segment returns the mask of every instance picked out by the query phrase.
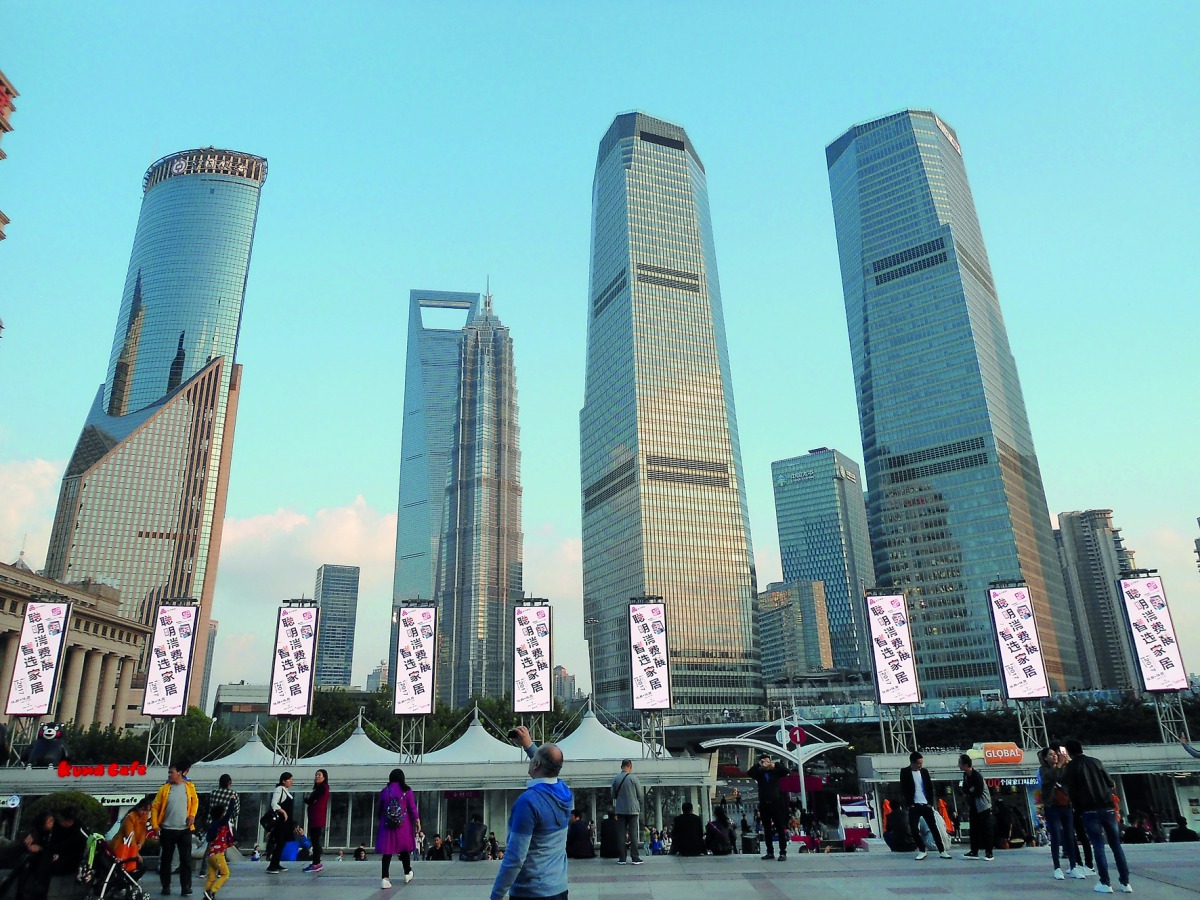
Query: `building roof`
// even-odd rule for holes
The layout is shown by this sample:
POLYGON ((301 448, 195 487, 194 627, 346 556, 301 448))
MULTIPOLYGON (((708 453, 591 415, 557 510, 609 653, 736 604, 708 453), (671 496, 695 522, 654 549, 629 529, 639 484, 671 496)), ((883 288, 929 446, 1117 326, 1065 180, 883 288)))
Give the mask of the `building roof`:
POLYGON ((643 755, 643 747, 641 743, 618 735, 603 725, 590 709, 581 718, 578 728, 558 743, 565 760, 607 760, 640 759, 643 755))
POLYGON ((523 751, 511 744, 504 743, 491 735, 482 725, 476 710, 472 721, 464 734, 448 746, 424 755, 422 763, 465 763, 474 762, 485 763, 522 761, 526 758, 523 751))
POLYGON ((313 765, 322 766, 337 765, 386 764, 399 765, 401 760, 399 752, 387 749, 373 742, 359 723, 346 741, 336 747, 318 755, 297 760, 296 765, 313 765))
POLYGON ((277 756, 259 738, 256 727, 245 744, 240 748, 232 753, 219 759, 199 762, 194 764, 193 768, 213 766, 229 767, 234 766, 276 766, 277 756))

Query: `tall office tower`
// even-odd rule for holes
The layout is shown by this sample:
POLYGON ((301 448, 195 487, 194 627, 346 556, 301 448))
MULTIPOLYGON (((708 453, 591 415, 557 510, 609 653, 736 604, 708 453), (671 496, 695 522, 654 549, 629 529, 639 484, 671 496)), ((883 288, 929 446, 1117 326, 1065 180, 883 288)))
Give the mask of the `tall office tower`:
POLYGON ((458 407, 460 358, 464 325, 473 318, 482 298, 480 294, 411 290, 407 345, 392 619, 388 664, 394 666, 397 650, 398 607, 414 599, 433 600, 435 587, 435 575, 443 527, 443 513, 458 407))
MULTIPOLYGON (((772 462, 772 472, 778 533, 784 581, 805 580, 823 582, 830 627, 834 667, 869 673, 871 664, 865 619, 864 592, 876 584, 859 465, 838 451, 822 447, 800 457, 772 462)), ((764 675, 766 654, 764 635, 764 675)))
POLYGON ((770 584, 758 597, 763 680, 769 684, 785 682, 811 672, 831 669, 835 664, 831 626, 827 611, 827 587, 819 580, 793 580, 787 582, 770 584))
POLYGON ((315 675, 315 684, 319 687, 351 687, 360 570, 358 566, 324 564, 317 570, 314 596, 320 611, 320 618, 315 675))
POLYGON ((443 640, 439 655, 438 696, 453 707, 463 706, 472 696, 500 697, 511 693, 513 607, 522 597, 522 533, 519 429, 513 344, 508 328, 495 316, 490 295, 462 332, 458 385, 459 397, 444 505, 444 527, 433 591, 439 607, 439 627, 443 640))
POLYGON ((750 710, 765 703, 754 622, 755 577, 738 436, 704 166, 683 128, 635 111, 617 116, 600 143, 594 182, 585 402, 580 417, 581 445, 583 582, 585 616, 599 621, 593 628, 596 698, 610 710, 631 708, 628 603, 632 596, 662 596, 667 610, 673 709, 695 711, 750 710))
MULTIPOLYGON (((1 70, 0 72, 0 138, 13 130, 9 120, 11 113, 16 111, 12 100, 20 95, 1 70)), ((5 240, 4 228, 11 220, 0 210, 0 240, 5 240)), ((0 160, 6 159, 6 154, 0 149, 0 160)), ((0 332, 4 327, 0 322, 0 332)))
MULTIPOLYGON (((208 148, 173 154, 154 163, 143 178, 144 194, 105 383, 98 390, 64 476, 47 555, 46 574, 62 582, 100 581, 120 590, 122 615, 146 623, 159 600, 188 597, 200 599, 199 634, 207 634, 224 517, 241 370, 235 359, 260 194, 267 172, 267 160, 241 152, 208 148)), ((203 677, 193 677, 188 703, 198 704, 203 677)), ((197 650, 195 673, 206 663, 197 650)))
POLYGON ((1113 527, 1112 510, 1096 509, 1059 513, 1059 528, 1054 533, 1063 575, 1072 609, 1082 671, 1081 681, 1071 687, 1126 690, 1140 688, 1136 664, 1128 637, 1125 615, 1117 588, 1117 579, 1135 568, 1134 553, 1125 547, 1119 529, 1113 527))
POLYGON ((958 141, 954 131, 931 111, 908 110, 853 127, 826 148, 869 494, 868 518, 878 586, 906 591, 912 611, 915 649, 923 691, 929 697, 968 697, 999 685, 999 667, 985 597, 990 581, 1023 578, 1029 585, 1052 686, 1059 691, 1080 681, 1068 601, 1057 560, 1045 496, 1023 398, 958 141))
MULTIPOLYGON (((207 714, 209 707, 208 697, 213 666, 206 664, 203 671, 199 701, 199 708, 207 714)), ((205 661, 215 660, 215 646, 219 629, 219 622, 210 618, 206 644, 205 661)))
POLYGON ((574 700, 576 689, 576 677, 569 673, 564 666, 558 665, 553 667, 552 676, 553 693, 555 698, 566 704, 574 700))

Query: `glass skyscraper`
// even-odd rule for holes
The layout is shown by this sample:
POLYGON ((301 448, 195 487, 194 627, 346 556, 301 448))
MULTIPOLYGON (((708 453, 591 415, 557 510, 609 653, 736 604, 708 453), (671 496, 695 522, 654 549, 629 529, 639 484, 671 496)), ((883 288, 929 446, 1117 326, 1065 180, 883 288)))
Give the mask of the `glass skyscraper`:
POLYGON ((769 684, 787 683, 810 672, 828 670, 834 666, 831 626, 827 610, 827 593, 823 582, 803 579, 768 585, 758 598, 763 678, 769 684))
POLYGON ((823 581, 834 667, 869 673, 871 667, 863 599, 866 588, 876 585, 859 465, 836 450, 821 448, 802 456, 771 463, 783 577, 785 581, 806 580, 823 581))
POLYGON ((714 712, 759 707, 765 702, 754 623, 755 577, 732 388, 704 166, 683 127, 633 111, 617 116, 600 143, 594 180, 585 401, 581 414, 582 538, 584 610, 591 624, 594 691, 599 703, 612 710, 628 710, 631 705, 627 604, 633 596, 662 596, 667 610, 674 710, 714 712))
POLYGON ((320 611, 320 618, 315 675, 316 687, 351 687, 352 670, 360 571, 358 566, 324 564, 317 570, 314 597, 320 611))
POLYGON ((1022 394, 955 130, 930 111, 908 110, 851 128, 826 149, 869 493, 868 516, 878 585, 908 593, 919 674, 926 697, 969 697, 1001 685, 985 591, 993 580, 1023 578, 1029 585, 1052 687, 1058 691, 1079 683, 1080 672, 1068 602, 1057 558, 1042 481, 1022 394))
POLYGON ((474 696, 500 697, 511 693, 513 608, 523 595, 522 534, 519 428, 513 344, 509 331, 494 314, 490 295, 463 330, 459 372, 459 397, 449 475, 445 491, 444 522, 434 594, 439 606, 439 629, 444 638, 439 653, 438 696, 457 708, 474 696))
MULTIPOLYGON (((225 506, 241 369, 235 358, 261 188, 267 173, 266 159, 243 153, 209 148, 176 153, 152 164, 143 181, 143 199, 105 383, 98 390, 63 479, 46 561, 46 574, 62 582, 99 581, 119 589, 122 615, 148 624, 158 600, 197 597, 202 607, 197 633, 207 636, 225 506)), ((198 640, 189 703, 199 703, 206 641, 198 640)))

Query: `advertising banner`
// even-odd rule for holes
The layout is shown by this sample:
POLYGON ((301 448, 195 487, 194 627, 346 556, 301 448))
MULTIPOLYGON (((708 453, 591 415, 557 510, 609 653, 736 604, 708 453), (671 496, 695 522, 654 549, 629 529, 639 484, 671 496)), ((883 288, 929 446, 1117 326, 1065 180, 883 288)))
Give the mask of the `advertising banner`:
POLYGON ((517 605, 514 610, 513 705, 516 713, 542 713, 551 711, 553 697, 551 672, 552 626, 551 608, 547 605, 517 605))
POLYGON ((665 710, 671 707, 671 699, 667 628, 664 603, 634 603, 629 604, 629 610, 632 704, 633 710, 665 710))
POLYGON ((6 716, 40 716, 49 714, 62 664, 65 634, 69 623, 71 603, 65 600, 47 602, 27 601, 21 632, 17 645, 11 685, 6 704, 6 716))
POLYGON ((1007 697, 1011 699, 1032 699, 1050 697, 1050 691, 1028 586, 1021 585, 987 591, 997 639, 1002 676, 1007 697))
POLYGON ((902 705, 919 703, 921 699, 912 645, 907 607, 903 594, 866 596, 868 625, 872 646, 878 698, 880 703, 886 705, 902 705))
POLYGON ((318 633, 319 609, 315 606, 308 607, 285 606, 279 607, 269 706, 269 716, 306 716, 311 712, 313 679, 315 675, 315 659, 318 633))
POLYGON ((1146 691, 1187 690, 1188 681, 1161 578, 1152 577, 1121 579, 1119 585, 1133 640, 1133 649, 1146 691))
POLYGON ((163 603, 157 608, 149 658, 142 712, 149 717, 161 718, 181 716, 186 712, 189 679, 193 655, 195 632, 199 609, 197 605, 163 603))
POLYGON ((436 606, 407 606, 399 610, 397 659, 393 661, 395 674, 394 711, 396 715, 430 715, 434 710, 437 615, 436 606))

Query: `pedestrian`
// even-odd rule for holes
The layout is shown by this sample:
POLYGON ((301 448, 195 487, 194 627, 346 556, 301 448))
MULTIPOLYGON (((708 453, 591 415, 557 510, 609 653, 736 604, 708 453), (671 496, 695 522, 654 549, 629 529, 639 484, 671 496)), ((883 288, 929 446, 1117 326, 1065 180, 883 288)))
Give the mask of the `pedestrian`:
POLYGON ((398 855, 402 863, 405 883, 411 882, 414 876, 411 864, 412 853, 416 850, 416 835, 420 828, 419 814, 414 793, 408 786, 402 769, 396 768, 391 771, 388 784, 380 791, 377 803, 378 821, 376 844, 376 852, 382 854, 381 873, 381 889, 388 889, 392 887, 389 877, 392 855, 398 855))
POLYGON ((530 759, 526 788, 513 805, 504 855, 491 892, 491 900, 503 900, 506 894, 514 900, 537 898, 544 900, 566 900, 568 889, 566 844, 570 811, 574 802, 569 787, 559 777, 564 762, 561 750, 553 742, 534 747, 528 729, 519 725, 513 732, 530 759))
POLYGON ((951 855, 944 843, 936 821, 933 806, 935 796, 931 777, 923 765, 923 754, 914 750, 910 755, 910 765, 900 771, 900 781, 905 804, 908 808, 909 829, 913 833, 916 843, 915 859, 920 860, 927 858, 929 849, 918 826, 920 819, 925 822, 936 845, 940 858, 950 859, 951 855))
POLYGON ((54 843, 55 817, 53 813, 47 812, 37 819, 23 840, 25 854, 9 876, 0 885, 0 897, 4 896, 10 884, 15 880, 17 884, 17 897, 25 900, 46 900, 56 858, 54 843))
POLYGON ((1195 842, 1200 841, 1200 835, 1188 826, 1188 819, 1181 815, 1178 820, 1177 826, 1171 830, 1168 840, 1170 842, 1195 842))
POLYGON ((280 874, 288 870, 280 864, 284 848, 295 833, 293 774, 286 771, 281 774, 270 800, 270 808, 274 815, 274 822, 271 830, 270 857, 267 873, 280 874))
POLYGON ((306 821, 312 856, 310 864, 303 869, 304 873, 320 873, 323 869, 321 858, 327 821, 327 814, 330 792, 327 769, 317 769, 314 778, 313 788, 304 801, 307 808, 306 821))
POLYGON ((150 810, 154 797, 147 795, 123 817, 120 827, 111 845, 114 856, 120 861, 124 869, 136 879, 140 879, 144 871, 143 859, 141 855, 141 849, 148 835, 150 810))
POLYGON ((786 764, 778 767, 768 753, 763 752, 747 773, 758 785, 759 797, 759 814, 762 824, 766 845, 766 853, 762 856, 763 861, 776 859, 773 842, 773 836, 777 836, 780 844, 779 861, 785 861, 787 853, 787 820, 786 793, 780 790, 780 781, 790 773, 786 764))
POLYGON ((1079 879, 1087 878, 1080 866, 1078 848, 1076 844, 1071 803, 1063 783, 1063 775, 1065 767, 1056 748, 1048 746, 1038 753, 1040 764, 1039 774, 1043 804, 1043 814, 1051 848, 1054 880, 1064 880, 1068 877, 1079 879), (1060 861, 1064 851, 1069 867, 1065 875, 1060 861))
POLYGON ((160 787, 151 806, 150 826, 158 832, 160 848, 159 872, 163 895, 170 895, 173 856, 177 851, 179 858, 180 894, 184 896, 192 895, 192 834, 199 803, 195 787, 186 777, 189 766, 177 760, 169 766, 167 782, 160 787))
POLYGON ((1105 842, 1110 846, 1116 863, 1122 893, 1132 893, 1129 871, 1121 844, 1120 835, 1112 799, 1115 785, 1099 760, 1085 755, 1079 740, 1064 741, 1064 747, 1067 757, 1063 781, 1068 795, 1081 812, 1085 830, 1093 849, 1099 882, 1093 890, 1102 893, 1113 893, 1107 862, 1105 842))
POLYGON ((969 813, 970 837, 970 850, 962 855, 966 859, 993 861, 994 857, 994 837, 995 825, 990 792, 982 775, 974 769, 972 757, 965 753, 959 756, 958 766, 963 776, 960 788, 967 801, 969 813), (980 857, 980 850, 986 855, 980 857))
POLYGON ((204 894, 206 900, 214 900, 218 893, 230 877, 225 851, 235 843, 232 831, 229 824, 229 811, 219 803, 210 809, 210 822, 207 833, 207 847, 206 851, 207 869, 204 894))
POLYGON ((218 788, 211 791, 209 796, 210 818, 211 822, 211 809, 218 805, 225 807, 231 833, 236 834, 241 811, 240 798, 237 792, 233 789, 231 776, 226 773, 220 776, 218 788))
POLYGON ((631 852, 632 865, 641 865, 643 861, 640 854, 641 832, 639 826, 639 819, 644 797, 644 792, 636 775, 632 773, 633 765, 632 760, 624 759, 621 764, 621 771, 613 779, 611 791, 617 818, 621 825, 618 850, 618 865, 626 865, 626 844, 631 852))
POLYGON ((699 816, 694 813, 694 808, 691 802, 685 801, 682 805, 682 811, 680 815, 676 816, 672 824, 672 839, 671 854, 683 856, 699 856, 704 854, 704 826, 699 816))

